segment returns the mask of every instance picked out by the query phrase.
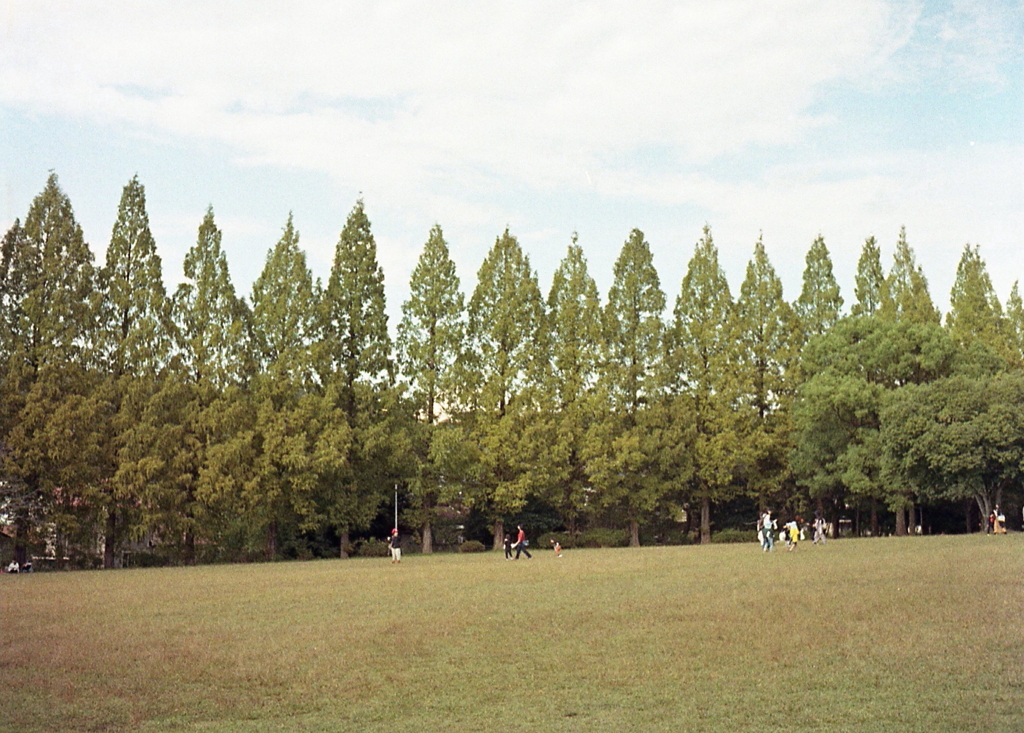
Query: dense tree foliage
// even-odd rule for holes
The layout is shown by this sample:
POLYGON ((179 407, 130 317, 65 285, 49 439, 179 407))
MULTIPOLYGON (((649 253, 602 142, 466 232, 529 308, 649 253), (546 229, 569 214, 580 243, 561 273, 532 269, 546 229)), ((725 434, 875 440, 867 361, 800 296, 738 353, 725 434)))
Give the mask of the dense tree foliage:
POLYGON ((657 466, 660 445, 658 431, 649 429, 649 421, 658 404, 664 365, 664 326, 662 318, 666 303, 649 245, 641 231, 634 229, 624 244, 614 267, 614 278, 603 313, 604 348, 601 377, 596 396, 597 413, 586 437, 585 454, 594 491, 594 503, 605 512, 622 513, 629 525, 631 545, 639 545, 639 525, 642 516, 650 512, 665 486, 657 466))
POLYGON ((1001 305, 977 246, 965 246, 943 323, 928 291, 927 281, 901 228, 888 274, 874 236, 864 241, 848 316, 823 237, 811 243, 799 296, 789 303, 760 238, 734 300, 708 226, 697 243, 670 313, 649 243, 638 228, 628 233, 603 301, 576 235, 553 276, 546 300, 528 256, 508 229, 498 236, 477 274, 468 303, 440 225, 430 229, 391 341, 382 270, 364 202, 357 201, 342 229, 324 288, 311 272, 291 215, 246 298, 236 295, 212 207, 205 212, 176 291, 168 297, 139 178, 125 185, 103 265, 99 268, 54 174, 23 218, 15 221, 0 243, 0 523, 19 562, 39 555, 61 564, 117 566, 130 557, 167 562, 347 555, 368 535, 390 531, 395 492, 403 530, 427 552, 463 537, 500 542, 509 523, 578 534, 601 528, 621 533, 622 542, 708 541, 722 528, 749 528, 764 507, 789 520, 821 509, 832 522, 854 520, 861 534, 912 533, 927 511, 942 531, 976 529, 996 505, 1019 518, 1024 482, 1024 307, 1016 284, 1001 305))
POLYGON ((413 420, 410 424, 411 452, 414 468, 409 484, 414 510, 406 516, 420 528, 423 552, 433 552, 433 525, 440 511, 457 499, 460 484, 459 479, 468 463, 470 455, 463 426, 457 420, 459 409, 459 361, 466 349, 465 303, 454 264, 440 226, 434 225, 410 281, 410 299, 403 304, 403 317, 398 327, 397 347, 399 364, 411 391, 410 403, 413 420))

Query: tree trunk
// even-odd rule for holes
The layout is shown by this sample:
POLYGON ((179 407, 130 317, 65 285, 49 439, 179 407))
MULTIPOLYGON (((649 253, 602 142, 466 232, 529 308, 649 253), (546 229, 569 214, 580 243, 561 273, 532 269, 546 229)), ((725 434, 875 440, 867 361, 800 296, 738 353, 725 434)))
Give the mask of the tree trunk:
POLYGON ((111 569, 115 567, 115 543, 116 521, 116 512, 112 510, 108 513, 106 525, 106 531, 104 541, 104 552, 103 567, 106 569, 111 569))
POLYGON ((195 565, 195 539, 192 529, 187 529, 184 538, 184 563, 187 565, 195 565))
MULTIPOLYGON (((20 516, 15 523, 14 560, 21 566, 26 564, 28 557, 27 536, 28 538, 28 523, 20 516)), ((58 562, 62 562, 62 555, 58 555, 58 562)))
POLYGON ((265 551, 267 560, 273 560, 277 553, 277 545, 278 527, 276 521, 272 521, 269 525, 267 531, 266 546, 265 551))
POLYGON ((701 524, 700 528, 701 534, 701 544, 710 544, 711 540, 710 523, 710 498, 706 496, 702 498, 701 509, 701 524))
POLYGON ((879 523, 877 507, 877 503, 872 499, 870 518, 870 526, 872 537, 878 537, 880 532, 879 527, 879 523))
POLYGON ((421 552, 424 554, 432 554, 433 550, 432 545, 432 528, 429 519, 425 519, 423 523, 421 530, 422 547, 421 552))
POLYGON ((190 489, 187 493, 188 506, 185 511, 186 527, 184 538, 183 558, 186 565, 195 565, 195 559, 194 512, 192 508, 194 497, 190 489))
POLYGON ((987 528, 989 516, 992 512, 992 506, 987 494, 976 494, 975 497, 977 505, 979 509, 981 519, 980 523, 982 527, 987 528))
POLYGON ((505 533, 503 520, 499 518, 495 520, 494 527, 493 549, 496 550, 503 549, 504 535, 505 533))
POLYGON ((896 523, 895 534, 899 537, 903 537, 907 535, 906 514, 904 507, 901 507, 896 510, 896 523))
POLYGON ((912 535, 917 535, 917 515, 915 506, 912 502, 908 509, 909 520, 908 521, 908 533, 912 535))
POLYGON ((640 547, 639 532, 639 525, 637 520, 631 517, 629 521, 630 537, 630 547, 640 547))
POLYGON ((339 556, 341 559, 345 559, 349 558, 349 554, 348 550, 350 543, 349 527, 347 525, 340 530, 340 537, 339 542, 340 552, 339 556))

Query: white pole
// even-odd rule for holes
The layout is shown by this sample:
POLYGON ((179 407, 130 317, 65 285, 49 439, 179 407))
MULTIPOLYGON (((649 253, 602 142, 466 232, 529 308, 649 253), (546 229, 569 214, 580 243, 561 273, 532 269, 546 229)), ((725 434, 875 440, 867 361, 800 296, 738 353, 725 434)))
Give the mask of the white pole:
POLYGON ((395 508, 394 512, 395 516, 394 527, 396 530, 398 526, 398 498, 397 483, 395 486, 395 508))

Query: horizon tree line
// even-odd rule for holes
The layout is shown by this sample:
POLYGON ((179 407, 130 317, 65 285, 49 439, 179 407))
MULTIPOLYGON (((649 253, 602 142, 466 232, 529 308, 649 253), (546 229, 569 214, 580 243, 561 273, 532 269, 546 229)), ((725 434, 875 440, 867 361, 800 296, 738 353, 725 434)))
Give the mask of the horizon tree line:
POLYGON ((879 512, 894 513, 896 534, 913 532, 918 507, 971 502, 983 518, 1004 500, 1020 500, 1024 467, 1024 307, 1016 284, 1002 307, 976 245, 964 247, 944 324, 902 228, 887 274, 874 236, 864 241, 848 316, 823 236, 811 243, 798 299, 789 304, 760 237, 734 299, 708 225, 697 242, 671 309, 642 230, 631 230, 614 265, 612 284, 603 302, 575 233, 544 297, 528 256, 508 229, 495 239, 467 299, 439 224, 430 229, 392 340, 381 269, 364 203, 357 200, 339 237, 327 283, 312 275, 290 214, 247 298, 236 294, 211 206, 184 261, 184 281, 169 295, 148 221, 144 188, 136 176, 124 187, 104 264, 98 267, 54 173, 25 216, 4 234, 0 258, 0 514, 12 529, 16 560, 48 541, 57 558, 86 558, 101 546, 104 567, 116 566, 120 548, 149 537, 170 560, 187 563, 223 557, 269 558, 308 554, 313 537, 330 537, 341 557, 383 511, 396 485, 404 497, 403 523, 418 531, 424 552, 433 552, 435 523, 455 511, 470 511, 485 520, 498 547, 507 521, 536 504, 548 507, 567 532, 601 526, 625 529, 636 547, 644 528, 672 525, 685 514, 687 530, 710 542, 715 508, 740 499, 793 514, 821 510, 834 519, 854 506, 868 513, 876 536, 879 512))

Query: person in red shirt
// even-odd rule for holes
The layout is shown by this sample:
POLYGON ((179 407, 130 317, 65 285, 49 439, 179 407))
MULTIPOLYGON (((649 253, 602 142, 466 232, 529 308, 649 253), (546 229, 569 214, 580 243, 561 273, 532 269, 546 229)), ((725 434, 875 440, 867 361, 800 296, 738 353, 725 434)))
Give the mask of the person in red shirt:
POLYGON ((392 563, 400 563, 401 559, 401 546, 397 527, 392 532, 389 542, 389 547, 392 557, 392 563))
POLYGON ((526 548, 527 544, 525 533, 521 525, 518 525, 518 533, 516 543, 516 552, 515 559, 519 559, 520 552, 521 553, 525 554, 527 558, 533 558, 526 548))

